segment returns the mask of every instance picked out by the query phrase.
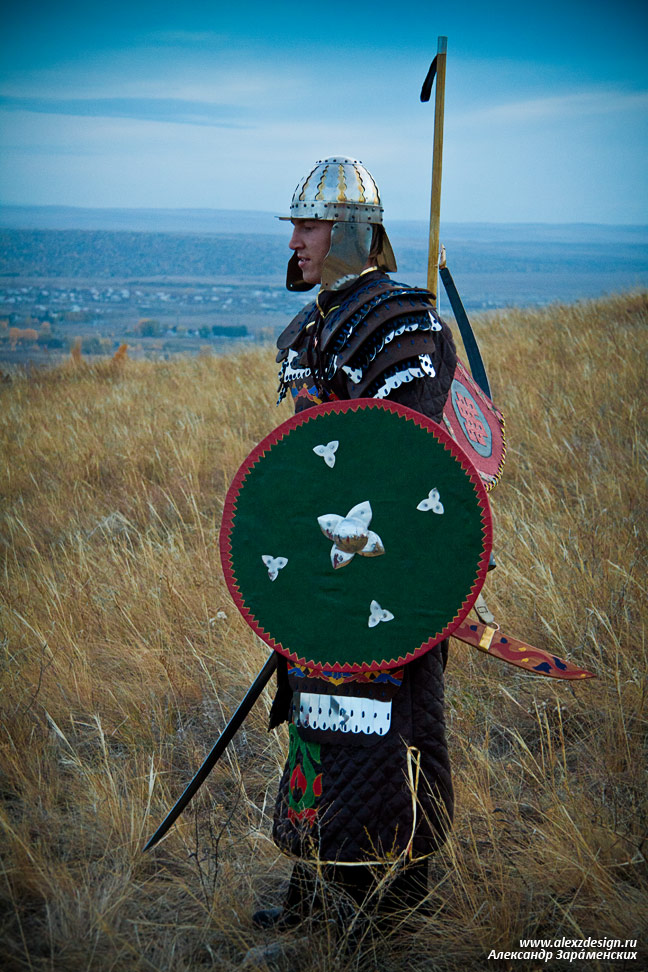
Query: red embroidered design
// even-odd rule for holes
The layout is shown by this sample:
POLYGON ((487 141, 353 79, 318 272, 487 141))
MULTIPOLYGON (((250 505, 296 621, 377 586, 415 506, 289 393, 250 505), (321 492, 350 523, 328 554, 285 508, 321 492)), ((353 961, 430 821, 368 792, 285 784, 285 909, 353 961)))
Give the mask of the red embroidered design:
POLYGON ((469 398, 458 393, 456 399, 459 411, 464 421, 465 432, 467 437, 481 445, 485 445, 488 441, 488 434, 479 416, 474 402, 469 398))

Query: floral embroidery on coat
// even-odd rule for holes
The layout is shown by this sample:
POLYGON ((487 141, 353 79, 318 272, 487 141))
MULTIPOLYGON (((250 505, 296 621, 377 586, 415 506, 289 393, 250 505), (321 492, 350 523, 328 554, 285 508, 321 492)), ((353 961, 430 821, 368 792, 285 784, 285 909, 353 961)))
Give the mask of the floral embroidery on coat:
POLYGON ((291 724, 289 728, 289 753, 288 757, 289 777, 288 798, 289 796, 288 819, 294 824, 302 823, 311 828, 315 822, 318 811, 318 804, 322 794, 322 773, 320 755, 320 744, 306 741, 301 738, 295 725, 291 724))

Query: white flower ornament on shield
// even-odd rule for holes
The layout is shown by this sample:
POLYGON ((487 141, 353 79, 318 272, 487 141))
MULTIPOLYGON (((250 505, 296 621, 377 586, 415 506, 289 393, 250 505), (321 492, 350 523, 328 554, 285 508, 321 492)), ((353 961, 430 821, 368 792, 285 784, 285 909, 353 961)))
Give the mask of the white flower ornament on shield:
POLYGON ((313 452, 324 459, 325 463, 331 468, 333 468, 335 464, 335 452, 337 451, 339 444, 339 440, 333 440, 325 445, 317 445, 313 448, 313 452))
POLYGON ((284 568, 288 564, 288 559, 281 556, 277 557, 273 557, 269 555, 262 555, 262 560, 268 571, 268 575, 271 581, 276 580, 279 570, 284 568))
POLYGON ((368 622, 368 627, 374 627, 382 621, 389 621, 394 619, 393 613, 388 610, 382 608, 380 604, 376 600, 372 600, 370 606, 370 614, 368 622))
POLYGON ((440 500, 438 489, 434 488, 429 491, 428 497, 422 500, 416 507, 418 511, 427 511, 431 510, 435 513, 440 514, 444 514, 444 507, 440 500))

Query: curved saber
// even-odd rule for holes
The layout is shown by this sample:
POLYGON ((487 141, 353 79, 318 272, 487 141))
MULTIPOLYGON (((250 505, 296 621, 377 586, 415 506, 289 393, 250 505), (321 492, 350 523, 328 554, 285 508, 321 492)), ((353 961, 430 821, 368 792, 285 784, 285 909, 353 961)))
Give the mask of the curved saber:
POLYGON ((217 741, 197 772, 173 807, 142 850, 146 851, 154 847, 170 828, 183 811, 209 774, 229 743, 233 738, 261 693, 277 666, 277 654, 273 651, 270 655, 217 741))
POLYGON ((487 397, 491 399, 492 395, 481 353, 462 301, 450 272, 445 263, 445 248, 442 246, 442 255, 439 273, 454 314, 464 345, 473 378, 487 397))

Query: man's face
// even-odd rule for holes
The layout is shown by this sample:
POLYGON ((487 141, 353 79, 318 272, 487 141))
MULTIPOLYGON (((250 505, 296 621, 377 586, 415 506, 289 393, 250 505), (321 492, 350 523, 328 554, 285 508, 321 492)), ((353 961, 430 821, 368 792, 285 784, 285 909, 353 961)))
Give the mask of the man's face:
POLYGON ((332 221, 303 219, 293 220, 293 233, 288 246, 296 252, 301 272, 305 283, 316 284, 321 282, 323 262, 329 251, 332 225, 332 221))

